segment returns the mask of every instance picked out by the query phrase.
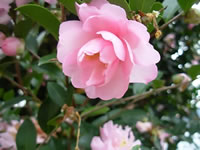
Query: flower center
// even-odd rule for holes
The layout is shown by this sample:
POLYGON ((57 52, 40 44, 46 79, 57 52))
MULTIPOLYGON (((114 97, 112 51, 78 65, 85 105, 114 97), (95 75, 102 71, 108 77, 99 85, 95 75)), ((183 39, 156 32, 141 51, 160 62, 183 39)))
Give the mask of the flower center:
POLYGON ((123 147, 127 145, 127 141, 126 140, 122 140, 120 144, 120 147, 123 147))

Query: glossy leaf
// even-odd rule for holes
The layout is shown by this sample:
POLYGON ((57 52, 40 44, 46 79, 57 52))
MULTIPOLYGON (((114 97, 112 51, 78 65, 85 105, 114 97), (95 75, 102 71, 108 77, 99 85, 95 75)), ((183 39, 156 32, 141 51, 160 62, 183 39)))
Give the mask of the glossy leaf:
POLYGON ((68 95, 67 96, 67 91, 62 87, 58 84, 54 82, 48 82, 47 86, 48 94, 52 101, 58 105, 59 106, 64 106, 62 105, 69 103, 67 102, 72 100, 71 99, 67 99, 68 95))
POLYGON ((29 119, 26 119, 20 127, 17 134, 16 139, 17 149, 20 150, 35 150, 36 148, 36 137, 37 133, 34 125, 29 119))
POLYGON ((139 10, 145 13, 151 12, 149 11, 151 10, 153 5, 155 1, 156 0, 130 0, 129 3, 130 1, 130 6, 132 10, 137 11, 139 10))
POLYGON ((177 2, 177 0, 164 0, 163 2, 163 6, 167 8, 164 10, 163 18, 166 20, 164 21, 166 21, 172 18, 173 16, 179 9, 180 8, 177 2))
POLYGON ((60 110, 60 107, 51 101, 52 100, 46 99, 48 100, 45 100, 42 104, 39 109, 38 117, 38 121, 40 126, 43 130, 44 131, 47 133, 50 133, 54 128, 54 126, 48 125, 48 121, 52 119, 56 116, 57 116, 60 110))
POLYGON ((56 58, 56 53, 52 53, 54 54, 50 54, 40 58, 38 65, 40 66, 41 65, 49 63, 53 63, 54 62, 50 60, 56 58))
POLYGON ((26 4, 28 5, 24 5, 16 9, 26 16, 30 17, 32 20, 36 22, 42 26, 57 39, 58 39, 58 31, 60 23, 60 22, 56 17, 56 16, 52 14, 49 10, 39 5, 33 4, 26 4))
POLYGON ((200 65, 195 65, 193 66, 187 70, 188 75, 190 75, 194 81, 195 78, 196 79, 197 76, 200 75, 200 65))
POLYGON ((77 14, 76 10, 75 5, 76 0, 59 0, 59 2, 63 4, 65 7, 66 9, 67 7, 67 11, 68 10, 74 14, 76 15, 77 14))
POLYGON ((183 12, 187 12, 197 0, 178 0, 178 2, 180 6, 182 9, 183 10, 185 11, 183 12))

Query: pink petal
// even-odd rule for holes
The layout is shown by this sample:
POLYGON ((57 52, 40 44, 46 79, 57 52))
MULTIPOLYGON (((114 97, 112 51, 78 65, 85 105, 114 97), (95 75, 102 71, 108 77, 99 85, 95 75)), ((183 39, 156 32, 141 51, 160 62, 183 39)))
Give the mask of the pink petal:
POLYGON ((96 38, 96 39, 91 40, 84 45, 79 51, 78 56, 78 60, 81 61, 82 61, 85 55, 90 55, 90 56, 100 52, 103 48, 105 45, 109 44, 108 42, 100 38, 96 38))
POLYGON ((99 87, 93 87, 95 86, 89 87, 88 86, 85 90, 88 97, 92 98, 96 98, 98 97, 104 100, 108 100, 114 98, 120 98, 124 95, 128 88, 129 83, 129 79, 127 78, 126 77, 123 72, 122 66, 118 65, 117 69, 114 75, 108 83, 103 86, 99 87))
POLYGON ((133 49, 133 53, 135 57, 135 63, 137 64, 144 65, 148 66, 149 65, 158 63, 160 60, 160 54, 154 49, 152 45, 146 42, 145 44, 143 41, 139 41, 141 42, 137 45, 137 47, 133 49))
POLYGON ((117 36, 110 32, 104 31, 100 31, 96 33, 99 34, 106 40, 112 42, 116 56, 121 60, 124 61, 125 59, 125 55, 126 55, 123 43, 122 42, 117 36))
POLYGON ((110 43, 109 45, 107 45, 101 50, 100 55, 100 61, 106 64, 110 64, 117 58, 114 51, 113 47, 110 43))
POLYGON ((125 34, 125 39, 130 46, 132 50, 134 56, 134 60, 136 64, 143 65, 149 65, 154 64, 160 61, 160 56, 158 52, 153 48, 153 46, 149 43, 150 35, 147 31, 147 28, 142 24, 135 21, 129 21, 128 26, 128 30, 126 36, 125 34))
POLYGON ((80 5, 77 3, 76 2, 76 7, 78 15, 80 20, 84 22, 86 19, 92 16, 95 16, 100 14, 98 9, 97 8, 93 6, 89 6, 85 3, 84 3, 80 5))
POLYGON ((90 6, 94 6, 98 8, 99 8, 103 5, 108 3, 107 0, 92 0, 89 4, 90 6))
POLYGON ((107 15, 111 17, 115 17, 119 19, 120 18, 127 20, 126 13, 124 9, 119 6, 111 4, 107 3, 109 4, 102 5, 102 7, 100 9, 101 14, 107 15))
POLYGON ((86 43, 91 39, 94 38, 94 35, 90 35, 92 34, 86 32, 82 30, 82 23, 79 21, 68 21, 63 23, 62 23, 60 27, 59 34, 59 41, 57 49, 58 50, 57 55, 58 60, 62 63, 64 60, 64 59, 68 53, 76 50, 79 49, 86 43), (73 42, 76 41, 76 43, 73 42))
POLYGON ((96 136, 94 137, 93 138, 91 142, 91 149, 94 150, 105 150, 105 146, 101 139, 99 139, 101 138, 96 136))
POLYGON ((158 73, 157 67, 156 65, 144 66, 138 65, 134 65, 132 69, 132 71, 130 77, 130 82, 133 83, 144 83, 146 84, 153 80, 157 77, 157 73, 158 73))
POLYGON ((92 16, 87 19, 83 24, 83 30, 89 32, 95 33, 101 31, 107 31, 112 33, 116 35, 121 35, 121 32, 123 32, 125 23, 127 22, 121 19, 117 19, 113 17, 110 17, 106 15, 99 15, 97 16, 92 16))

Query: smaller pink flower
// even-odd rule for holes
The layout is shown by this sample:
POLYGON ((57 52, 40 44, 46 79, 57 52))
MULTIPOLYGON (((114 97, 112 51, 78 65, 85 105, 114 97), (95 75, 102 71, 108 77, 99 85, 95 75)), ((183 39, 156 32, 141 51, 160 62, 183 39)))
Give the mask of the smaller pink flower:
POLYGON ((24 42, 19 39, 15 37, 9 37, 5 39, 2 44, 2 50, 5 55, 10 56, 16 56, 18 54, 23 52, 24 50, 24 46, 25 48, 24 42))
POLYGON ((141 145, 141 143, 139 140, 135 141, 135 138, 132 131, 131 132, 131 128, 127 126, 123 129, 122 126, 118 125, 114 125, 112 121, 110 121, 104 124, 103 128, 100 128, 100 137, 97 136, 93 137, 91 144, 91 149, 94 150, 131 150, 134 146, 141 145))
POLYGON ((3 39, 4 41, 6 37, 4 33, 2 32, 0 32, 0 48, 2 45, 3 39))
POLYGON ((152 126, 153 127, 151 122, 144 122, 138 121, 136 124, 136 128, 138 129, 140 133, 144 133, 152 130, 152 126))
POLYGON ((158 132, 159 140, 160 138, 160 142, 162 149, 163 150, 167 150, 168 145, 166 141, 166 139, 170 137, 170 134, 169 134, 163 130, 161 130, 158 132))
POLYGON ((11 19, 9 15, 8 14, 10 8, 9 4, 13 1, 11 0, 0 0, 0 24, 7 24, 10 20, 11 19))
POLYGON ((45 0, 45 2, 50 3, 48 4, 55 5, 57 2, 57 0, 45 0))
POLYGON ((28 3, 32 1, 33 0, 16 0, 16 6, 18 7, 28 3))

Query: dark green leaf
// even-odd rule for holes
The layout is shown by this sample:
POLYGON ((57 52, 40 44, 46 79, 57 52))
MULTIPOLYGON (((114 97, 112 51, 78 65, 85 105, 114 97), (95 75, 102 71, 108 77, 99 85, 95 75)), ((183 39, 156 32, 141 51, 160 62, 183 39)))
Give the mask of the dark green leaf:
POLYGON ((26 4, 28 5, 24 5, 16 9, 26 16, 30 17, 33 21, 35 21, 42 26, 49 32, 57 39, 58 39, 58 31, 60 23, 60 21, 47 9, 39 5, 33 4, 26 4))
MULTIPOLYGON (((110 108, 109 107, 105 107, 100 109, 96 111, 95 111, 89 115, 88 116, 88 117, 92 117, 104 114, 110 110, 110 108)), ((85 113, 94 109, 96 107, 94 106, 92 107, 87 108, 85 111, 82 112, 85 113)))
POLYGON ((143 83, 134 83, 133 86, 133 93, 136 94, 140 94, 144 92, 145 92, 148 87, 149 86, 143 83))
POLYGON ((56 127, 49 125, 48 126, 48 121, 52 119, 57 115, 58 115, 59 111, 60 111, 60 107, 54 103, 52 102, 54 101, 49 100, 45 100, 41 106, 40 105, 38 116, 38 121, 40 126, 43 130, 44 131, 47 133, 49 133, 56 127))
POLYGON ((34 125, 29 119, 26 119, 20 127, 17 134, 16 139, 17 149, 20 150, 35 150, 36 148, 36 137, 37 133, 34 125))
POLYGON ((59 0, 59 2, 63 4, 65 7, 66 9, 67 7, 67 11, 68 10, 74 14, 76 15, 77 14, 76 11, 75 4, 76 0, 59 0))
POLYGON ((153 83, 153 88, 155 89, 160 88, 164 86, 165 82, 164 80, 154 80, 153 83))
POLYGON ((195 65, 193 66, 187 70, 188 75, 190 75, 194 81, 195 78, 196 80, 197 75, 200 75, 200 65, 195 65))
POLYGON ((56 83, 54 82, 48 82, 47 86, 48 94, 52 101, 58 105, 58 106, 62 106, 68 102, 69 101, 71 101, 71 99, 67 99, 67 91, 62 87, 56 83))
POLYGON ((182 9, 183 10, 185 11, 183 12, 187 12, 197 0, 178 0, 178 2, 180 6, 182 9))
POLYGON ((16 36, 18 37, 25 38, 32 27, 33 25, 33 23, 31 19, 25 19, 27 20, 20 21, 20 22, 16 24, 14 31, 16 36))
POLYGON ((52 63, 51 59, 56 58, 56 53, 52 53, 54 54, 50 54, 40 58, 38 65, 40 66, 41 65, 49 63, 52 63))
POLYGON ((6 101, 13 98, 15 95, 15 94, 14 90, 10 90, 6 92, 5 92, 3 96, 3 99, 6 101))
POLYGON ((163 5, 165 7, 167 7, 164 11, 163 17, 165 21, 167 21, 173 17, 174 15, 178 10, 180 8, 177 2, 177 0, 164 0, 163 5))
POLYGON ((125 12, 126 10, 127 16, 129 16, 130 18, 130 14, 131 10, 129 5, 126 0, 108 0, 110 3, 115 4, 123 8, 124 8, 125 12))
POLYGON ((139 10, 145 13, 146 13, 150 12, 155 1, 156 0, 130 0, 130 6, 132 10, 137 11, 139 10))

